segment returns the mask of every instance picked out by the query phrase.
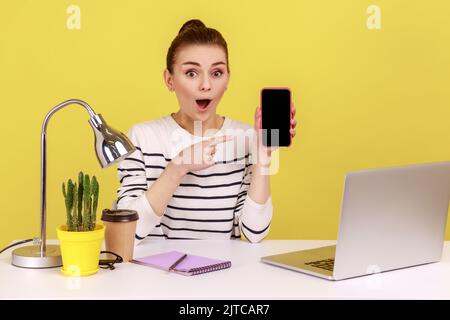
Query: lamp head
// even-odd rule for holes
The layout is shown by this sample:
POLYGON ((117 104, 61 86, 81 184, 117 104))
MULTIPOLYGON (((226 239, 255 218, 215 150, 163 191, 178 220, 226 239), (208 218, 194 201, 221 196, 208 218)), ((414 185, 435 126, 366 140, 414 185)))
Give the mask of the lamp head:
POLYGON ((95 115, 90 118, 89 122, 94 131, 95 139, 95 146, 96 154, 102 168, 106 168, 115 162, 119 162, 127 156, 135 151, 136 149, 133 144, 125 134, 107 125, 100 113, 95 115))

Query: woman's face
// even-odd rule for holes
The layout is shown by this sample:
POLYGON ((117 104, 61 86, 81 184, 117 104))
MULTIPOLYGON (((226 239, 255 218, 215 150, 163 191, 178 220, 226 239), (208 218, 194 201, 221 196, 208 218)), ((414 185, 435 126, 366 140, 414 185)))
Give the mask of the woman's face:
POLYGON ((181 112, 182 112, 194 121, 205 121, 216 114, 216 109, 227 87, 229 79, 229 74, 227 71, 227 62, 224 50, 220 46, 204 45, 191 45, 186 47, 182 47, 176 54, 172 74, 165 70, 164 75, 166 83, 169 89, 175 91, 180 107, 181 112))

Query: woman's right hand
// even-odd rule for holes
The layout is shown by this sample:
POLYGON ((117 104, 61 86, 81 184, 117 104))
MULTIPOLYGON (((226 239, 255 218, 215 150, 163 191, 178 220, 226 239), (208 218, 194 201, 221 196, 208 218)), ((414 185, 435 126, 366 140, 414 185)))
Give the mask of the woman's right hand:
POLYGON ((191 146, 181 151, 172 161, 180 171, 183 175, 189 172, 202 170, 210 167, 215 164, 214 155, 216 152, 216 148, 217 144, 223 143, 234 139, 234 136, 221 136, 217 137, 214 137, 210 139, 202 141, 191 146))

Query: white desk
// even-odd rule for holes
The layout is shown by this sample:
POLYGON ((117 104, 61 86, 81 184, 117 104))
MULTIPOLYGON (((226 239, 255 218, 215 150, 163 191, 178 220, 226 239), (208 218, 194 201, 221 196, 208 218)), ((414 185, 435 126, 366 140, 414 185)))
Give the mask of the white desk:
POLYGON ((135 256, 149 255, 171 250, 175 250, 222 259, 232 260, 232 268, 196 276, 188 277, 131 263, 118 264, 114 271, 101 269, 97 274, 88 277, 72 278, 63 275, 59 268, 49 269, 23 269, 10 265, 12 248, 0 255, 0 299, 188 299, 450 299, 450 242, 446 242, 441 262, 368 276, 335 282, 264 264, 259 261, 262 256, 333 244, 336 241, 266 240, 258 244, 251 244, 245 241, 191 241, 169 240, 149 240, 136 248, 135 256))

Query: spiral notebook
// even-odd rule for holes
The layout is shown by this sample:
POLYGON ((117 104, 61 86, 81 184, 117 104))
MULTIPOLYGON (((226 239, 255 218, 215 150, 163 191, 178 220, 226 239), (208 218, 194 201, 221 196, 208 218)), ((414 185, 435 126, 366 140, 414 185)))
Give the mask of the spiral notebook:
MULTIPOLYGON (((213 259, 206 257, 188 254, 173 270, 176 273, 188 276, 200 274, 225 269, 231 267, 231 261, 213 259)), ((168 252, 134 259, 131 262, 144 265, 149 266, 168 271, 173 264, 186 253, 175 251, 168 252)))

